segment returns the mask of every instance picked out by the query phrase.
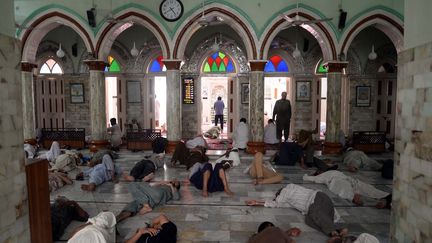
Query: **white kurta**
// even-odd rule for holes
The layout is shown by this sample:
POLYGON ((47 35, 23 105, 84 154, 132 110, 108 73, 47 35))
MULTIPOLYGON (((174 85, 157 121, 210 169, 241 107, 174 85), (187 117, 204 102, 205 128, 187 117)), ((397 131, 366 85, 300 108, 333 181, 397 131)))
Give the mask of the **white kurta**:
POLYGON ((204 138, 200 136, 201 137, 196 137, 192 139, 187 141, 186 143, 186 147, 189 149, 196 148, 197 146, 206 147, 206 144, 204 138))
POLYGON ((267 124, 264 129, 264 143, 271 144, 275 144, 279 143, 279 139, 277 139, 276 132, 276 125, 272 123, 273 124, 267 124))
POLYGON ((58 142, 56 141, 54 141, 51 145, 50 150, 44 154, 38 157, 40 158, 44 158, 48 160, 50 162, 54 162, 55 160, 61 153, 60 147, 58 142))
POLYGON ((91 223, 91 225, 86 226, 75 234, 72 238, 68 240, 68 243, 116 243, 116 235, 115 231, 116 219, 114 214, 110 212, 101 212, 97 216, 88 219, 87 223, 91 223))
POLYGON ((347 165, 348 166, 352 166, 356 168, 356 169, 375 170, 379 170, 382 168, 382 164, 371 158, 366 155, 363 151, 356 150, 352 150, 350 151, 349 151, 344 154, 343 163, 347 165))
POLYGON ((377 199, 383 198, 389 195, 389 193, 377 189, 373 186, 359 180, 348 176, 339 171, 331 170, 316 176, 309 176, 305 174, 303 177, 303 181, 310 181, 312 182, 326 184, 331 192, 335 193, 340 197, 345 199, 352 200, 355 194, 359 194, 365 196, 377 199))
POLYGON ((248 125, 242 122, 240 122, 236 127, 233 132, 232 134, 233 144, 233 148, 245 149, 247 147, 247 143, 249 139, 249 132, 248 125))
POLYGON ((374 236, 367 233, 364 233, 360 234, 354 242, 355 243, 380 243, 378 239, 374 236))

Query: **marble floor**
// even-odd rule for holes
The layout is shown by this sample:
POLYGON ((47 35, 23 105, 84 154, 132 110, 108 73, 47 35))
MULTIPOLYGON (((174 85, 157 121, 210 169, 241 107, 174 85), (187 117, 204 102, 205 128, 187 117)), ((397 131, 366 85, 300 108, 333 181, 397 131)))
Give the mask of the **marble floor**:
MULTIPOLYGON (((296 242, 326 242, 327 236, 305 225, 303 215, 294 209, 286 208, 276 208, 250 207, 245 205, 244 200, 258 198, 269 199, 274 197, 274 192, 288 183, 300 184, 308 188, 318 189, 328 194, 332 199, 342 219, 339 224, 348 228, 352 234, 356 235, 365 232, 375 235, 382 243, 389 242, 389 232, 390 210, 378 210, 373 207, 376 201, 364 199, 364 206, 357 207, 347 200, 341 199, 331 192, 323 185, 303 182, 302 177, 305 173, 311 174, 314 169, 304 170, 299 167, 275 166, 276 170, 283 174, 285 179, 279 184, 253 186, 250 177, 242 172, 252 160, 252 155, 241 152, 241 166, 229 169, 228 178, 231 190, 236 194, 231 197, 222 192, 213 193, 207 198, 201 197, 201 192, 186 183, 182 183, 181 194, 181 201, 173 201, 163 207, 157 208, 152 212, 146 215, 132 217, 118 224, 119 234, 116 242, 122 242, 139 227, 143 226, 152 218, 160 213, 165 213, 178 226, 178 243, 199 242, 232 242, 246 243, 249 236, 256 231, 259 224, 264 221, 270 221, 282 228, 299 227, 302 231, 301 235, 295 238, 296 242)), ((111 182, 105 183, 98 187, 95 192, 85 192, 80 189, 80 185, 86 182, 80 181, 74 181, 73 185, 68 185, 51 194, 51 202, 60 194, 76 201, 92 216, 103 210, 111 211, 116 214, 131 200, 131 196, 128 192, 127 187, 128 182, 122 180, 116 184, 111 182)), ((392 190, 391 180, 382 179, 378 172, 364 171, 357 174, 348 173, 343 166, 339 165, 342 171, 388 192, 392 190)), ((173 168, 167 166, 157 171, 155 181, 178 179, 184 182, 188 175, 185 167, 179 167, 173 168)), ((145 154, 149 154, 151 152, 132 152, 122 149, 119 153, 120 158, 115 160, 123 170, 129 171, 133 166, 135 162, 141 160, 145 154)), ((62 239, 66 241, 70 233, 81 222, 73 222, 67 229, 62 239)), ((209 151, 211 159, 215 159, 224 151, 209 151)), ((371 156, 380 159, 391 158, 392 153, 371 156)), ((269 151, 264 157, 268 158, 275 152, 269 151)), ((73 178, 77 171, 72 171, 70 174, 73 178)), ((340 160, 340 157, 332 157, 333 160, 340 160)))

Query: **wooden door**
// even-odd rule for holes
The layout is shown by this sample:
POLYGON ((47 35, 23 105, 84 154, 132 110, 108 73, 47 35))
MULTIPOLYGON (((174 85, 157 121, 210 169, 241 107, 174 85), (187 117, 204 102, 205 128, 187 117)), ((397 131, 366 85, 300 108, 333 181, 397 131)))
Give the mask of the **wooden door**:
POLYGON ((396 79, 380 79, 378 81, 377 90, 376 117, 376 131, 381 131, 386 132, 387 138, 392 139, 394 138, 395 122, 395 114, 396 92, 396 79))
POLYGON ((36 95, 35 94, 36 104, 36 111, 37 128, 64 128, 65 121, 64 92, 64 82, 62 78, 54 77, 45 77, 36 79, 35 85, 36 95))
POLYGON ((118 119, 118 123, 123 133, 126 131, 125 123, 126 125, 127 123, 127 113, 126 102, 127 104, 126 91, 126 82, 123 78, 119 77, 118 79, 117 77, 117 109, 118 113, 117 115, 118 119))

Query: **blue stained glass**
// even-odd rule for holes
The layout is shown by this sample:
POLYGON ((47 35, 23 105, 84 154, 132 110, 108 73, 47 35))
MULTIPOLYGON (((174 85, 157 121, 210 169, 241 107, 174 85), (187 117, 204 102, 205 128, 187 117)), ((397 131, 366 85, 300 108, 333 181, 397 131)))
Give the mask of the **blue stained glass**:
POLYGON ((233 64, 231 60, 230 59, 226 68, 226 71, 229 72, 234 72, 234 68, 233 64))
POLYGON ((216 53, 212 54, 212 56, 211 56, 214 60, 219 56, 219 52, 214 52, 216 53))
POLYGON ((288 72, 288 67, 285 61, 283 59, 279 64, 277 68, 277 71, 280 72, 288 72))
POLYGON ((151 67, 150 68, 150 72, 161 72, 162 70, 162 69, 158 61, 157 60, 156 58, 152 63, 151 67))
POLYGON ((105 66, 105 67, 104 71, 107 72, 109 71, 108 66, 105 66))
POLYGON ((265 66, 264 72, 274 72, 276 71, 274 66, 272 62, 268 61, 266 65, 265 66))

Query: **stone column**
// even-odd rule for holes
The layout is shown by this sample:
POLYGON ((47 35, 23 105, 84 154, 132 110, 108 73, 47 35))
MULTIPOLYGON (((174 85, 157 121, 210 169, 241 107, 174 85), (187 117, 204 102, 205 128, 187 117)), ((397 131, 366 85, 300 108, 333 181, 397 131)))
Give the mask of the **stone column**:
POLYGON ((35 111, 34 96, 33 73, 33 69, 37 67, 37 65, 32 63, 26 62, 21 62, 21 75, 22 93, 23 127, 23 133, 24 143, 27 143, 35 145, 37 143, 36 139, 35 130, 35 111))
POLYGON ((265 153, 265 145, 263 141, 264 133, 264 120, 263 122, 264 114, 264 68, 267 62, 268 61, 262 60, 255 60, 250 62, 251 70, 249 80, 249 124, 250 134, 247 152, 253 154, 257 152, 265 153))
POLYGON ((181 62, 180 60, 163 60, 164 63, 167 69, 166 73, 167 91, 167 132, 168 146, 166 150, 167 154, 173 152, 177 143, 181 140, 182 129, 181 125, 182 119, 181 113, 182 108, 181 104, 181 81, 180 70, 179 70, 181 62))
POLYGON ((90 109, 91 131, 91 140, 90 151, 94 152, 101 148, 105 147, 109 144, 106 137, 107 133, 106 117, 105 94, 105 80, 104 69, 107 64, 103 61, 97 60, 87 60, 83 61, 88 65, 89 69, 90 97, 90 109))
POLYGON ((0 156, 1 160, 0 165, 0 207, 1 211, 0 236, 0 242, 31 242, 30 235, 28 200, 26 182, 25 163, 23 147, 23 125, 22 90, 20 71, 21 48, 20 41, 13 37, 14 21, 14 4, 13 0, 6 0, 1 2, 0 13, 2 16, 2 27, 0 27, 0 107, 0 156), (8 28, 12 31, 7 32, 8 28))
POLYGON ((327 108, 326 127, 326 131, 324 148, 323 153, 328 154, 338 154, 342 152, 342 146, 339 140, 339 136, 341 128, 341 84, 343 75, 342 70, 347 67, 348 62, 331 61, 328 62, 327 85, 327 108))

